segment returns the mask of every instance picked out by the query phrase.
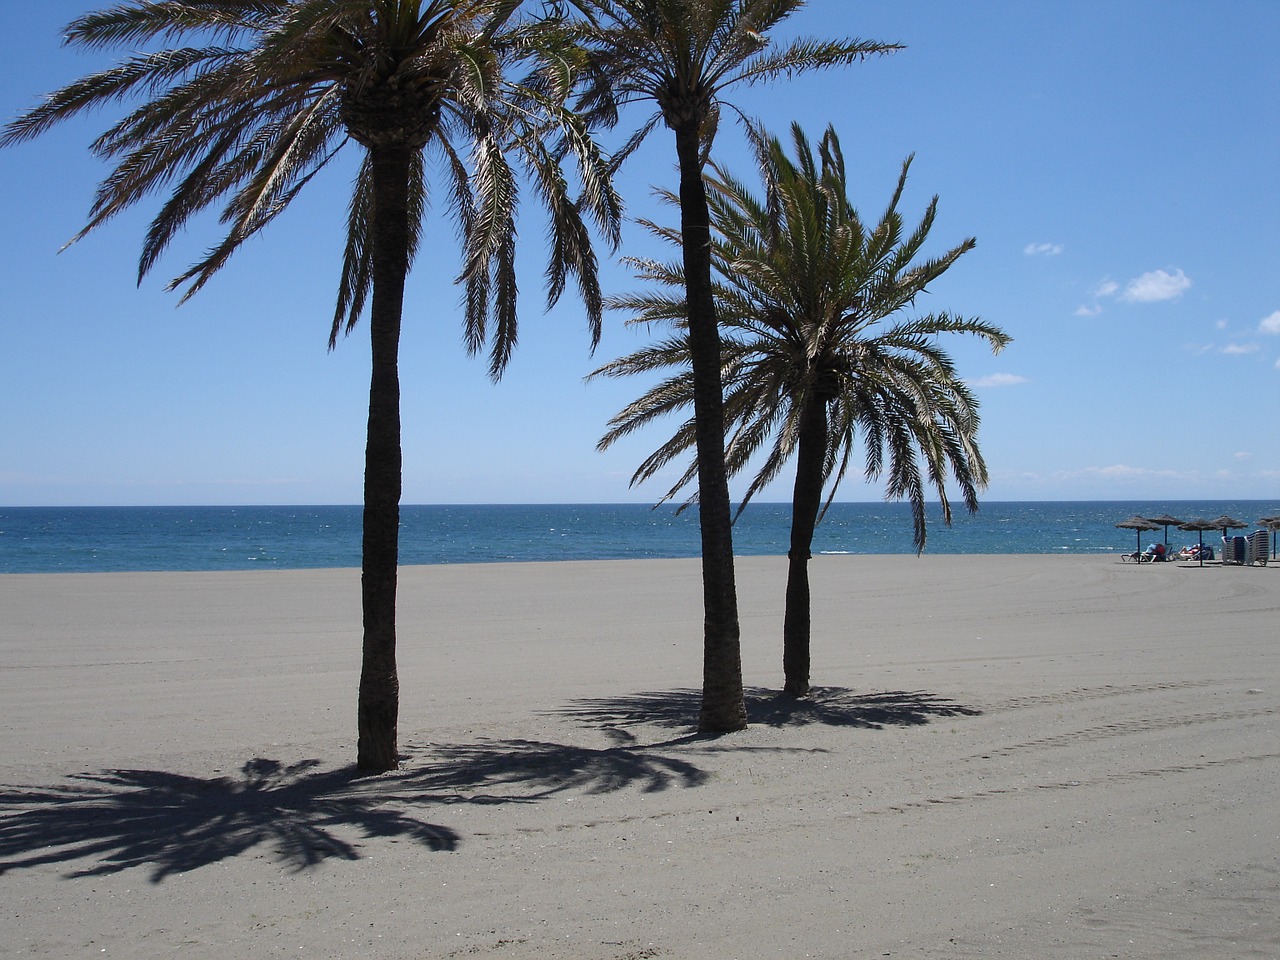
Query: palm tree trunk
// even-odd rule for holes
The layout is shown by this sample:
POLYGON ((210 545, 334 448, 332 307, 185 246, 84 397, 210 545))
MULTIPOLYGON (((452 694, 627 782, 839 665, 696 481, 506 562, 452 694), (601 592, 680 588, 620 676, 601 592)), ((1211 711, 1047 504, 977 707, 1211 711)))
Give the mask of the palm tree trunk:
POLYGON ((797 468, 793 491, 791 537, 784 623, 784 646, 783 661, 786 692, 795 696, 803 696, 809 692, 811 627, 811 608, 808 569, 813 537, 822 496, 824 459, 827 445, 828 421, 825 401, 814 396, 808 402, 802 415, 797 454, 797 468))
POLYGON ((739 621, 736 598, 731 512, 724 456, 724 422, 720 343, 711 283, 710 216, 703 178, 697 121, 680 124, 675 130, 679 166, 683 256, 689 319, 689 340, 694 389, 694 405, 699 477, 699 507, 704 595, 704 678, 699 730, 703 732, 725 732, 743 729, 747 724, 742 682, 739 621))
POLYGON ((398 680, 396 661, 396 604, 399 516, 402 472, 398 354, 404 287, 408 269, 408 189, 411 149, 400 147, 371 147, 374 205, 372 238, 373 282, 371 317, 372 366, 365 468, 362 569, 363 651, 358 710, 358 769, 368 771, 383 771, 397 768, 398 680))

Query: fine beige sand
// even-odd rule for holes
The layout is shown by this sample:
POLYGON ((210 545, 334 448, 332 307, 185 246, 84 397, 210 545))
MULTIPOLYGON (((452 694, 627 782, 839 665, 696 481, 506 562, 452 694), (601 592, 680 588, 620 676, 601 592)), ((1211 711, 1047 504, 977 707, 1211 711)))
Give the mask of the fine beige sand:
POLYGON ((751 728, 716 739, 693 734, 701 674, 701 605, 697 560, 419 567, 401 571, 402 770, 375 778, 352 777, 360 615, 358 571, 0 576, 0 956, 67 958, 652 958, 1274 958, 1280 955, 1280 568, 1123 564, 1113 557, 817 557, 814 562, 814 697, 798 703, 778 699, 785 559, 743 558, 738 567, 751 728))

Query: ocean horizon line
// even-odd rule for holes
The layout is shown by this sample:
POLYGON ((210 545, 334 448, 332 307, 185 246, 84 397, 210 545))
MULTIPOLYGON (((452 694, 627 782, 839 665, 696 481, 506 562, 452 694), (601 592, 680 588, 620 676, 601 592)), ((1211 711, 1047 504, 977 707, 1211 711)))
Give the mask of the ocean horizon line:
MULTIPOLYGON (((245 504, 227 505, 0 507, 0 573, 183 571, 276 568, 353 568, 361 564, 362 514, 361 505, 245 504)), ((678 504, 623 503, 605 504, 400 504, 400 565, 696 557, 702 552, 697 508, 680 511, 678 504)), ((1232 514, 1246 526, 1280 506, 1280 500, 986 501, 975 515, 955 508, 950 526, 944 523, 938 502, 926 502, 926 554, 1122 554, 1155 540, 1187 545, 1199 539, 1170 526, 1148 534, 1115 527, 1133 514, 1169 514, 1186 519, 1232 514)), ((817 527, 811 549, 812 554, 916 554, 912 505, 899 501, 835 501, 817 527)), ((790 549, 791 504, 753 501, 733 524, 734 553, 739 556, 785 555, 790 549)))
MULTIPOLYGON (((280 501, 276 502, 259 501, 238 503, 72 503, 0 504, 0 510, 39 509, 171 509, 302 508, 364 508, 361 502, 280 501)), ((1009 498, 980 500, 978 513, 985 506, 1005 504, 1097 504, 1149 502, 1156 505, 1171 503, 1275 503, 1280 510, 1280 496, 1272 498, 1242 497, 1205 497, 1155 496, 1148 497, 1068 498, 1009 498)), ((553 501, 532 500, 523 501, 401 501, 400 507, 581 507, 585 506, 616 507, 648 506, 654 509, 680 509, 680 504, 673 502, 654 503, 648 500, 575 500, 553 501)), ((831 505, 898 505, 910 507, 909 501, 886 499, 848 500, 836 499, 831 505)), ((791 506, 790 500, 753 500, 747 506, 791 506)), ((926 499, 925 506, 940 506, 941 500, 926 499)), ((741 500, 731 500, 731 506, 741 506, 741 500)), ((696 504, 690 504, 685 510, 696 508, 696 504)))

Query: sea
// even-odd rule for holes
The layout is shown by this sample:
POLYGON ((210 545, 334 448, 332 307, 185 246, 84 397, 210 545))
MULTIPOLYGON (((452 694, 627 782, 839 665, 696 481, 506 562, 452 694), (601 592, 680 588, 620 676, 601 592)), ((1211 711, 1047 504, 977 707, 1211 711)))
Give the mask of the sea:
MULTIPOLYGON (((198 571, 356 567, 360 566, 361 506, 274 506, 54 507, 0 507, 0 574, 69 572, 198 571)), ((642 504, 563 504, 555 505, 401 505, 400 560, 403 565, 696 557, 699 553, 698 513, 642 504)), ((1227 514, 1253 526, 1257 518, 1280 513, 1278 501, 1188 501, 986 502, 976 515, 957 510, 948 528, 936 503, 928 509, 926 554, 1120 554, 1160 539, 1179 546, 1197 542, 1198 535, 1172 528, 1139 534, 1115 525, 1128 517, 1169 515, 1185 520, 1227 514)), ((813 554, 914 554, 910 506, 904 503, 833 502, 814 536, 813 554)), ((790 507, 780 503, 751 503, 734 524, 734 549, 737 556, 786 554, 789 543, 790 507)), ((1217 532, 1204 535, 1216 544, 1217 532)))

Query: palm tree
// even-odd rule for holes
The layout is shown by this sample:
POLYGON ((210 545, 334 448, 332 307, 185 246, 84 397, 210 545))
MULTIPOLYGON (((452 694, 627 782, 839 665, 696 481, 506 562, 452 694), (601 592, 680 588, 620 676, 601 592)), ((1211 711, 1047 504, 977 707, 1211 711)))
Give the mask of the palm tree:
MULTIPOLYGON (((905 309, 975 243, 970 238, 938 257, 914 262, 929 236, 938 203, 935 196, 915 230, 906 236, 898 209, 911 160, 905 162, 890 204, 875 226, 865 225, 848 199, 845 165, 836 133, 829 127, 819 144, 818 159, 797 125, 793 127, 794 161, 786 156, 780 141, 752 129, 765 191, 763 200, 718 167, 710 184, 716 300, 724 333, 723 371, 727 420, 734 431, 725 456, 731 475, 759 463, 738 512, 794 457, 796 461, 784 635, 785 690, 799 696, 809 690, 810 610, 808 567, 814 529, 847 471, 860 435, 867 479, 876 479, 888 465, 887 498, 911 501, 915 544, 920 552, 926 543, 925 491, 929 484, 940 499, 944 522, 951 523, 947 471, 972 512, 988 474, 977 443, 977 401, 935 339, 943 333, 976 334, 997 352, 1011 340, 1002 330, 979 319, 937 313, 882 325, 905 309)), ((596 375, 618 376, 676 370, 613 418, 600 448, 669 413, 689 408, 694 393, 681 266, 633 259, 641 275, 672 291, 610 300, 610 305, 633 313, 635 322, 673 324, 676 335, 597 370, 596 375)), ((687 422, 637 469, 632 483, 647 479, 694 447, 694 423, 687 422)), ((662 499, 670 499, 689 485, 697 465, 688 467, 662 499)), ((673 230, 649 226, 667 241, 680 242, 673 230)))
POLYGON ((703 175, 717 127, 725 91, 736 84, 762 82, 807 70, 852 63, 898 47, 858 40, 820 41, 801 39, 777 48, 767 34, 804 5, 804 0, 557 0, 556 7, 573 6, 587 21, 576 25, 576 41, 589 53, 585 72, 589 80, 579 108, 594 121, 616 122, 621 106, 634 101, 651 101, 658 106, 619 153, 624 158, 661 122, 674 134, 679 173, 680 234, 691 368, 704 597, 704 687, 698 728, 705 732, 728 732, 746 726, 732 540, 732 521, 724 459, 725 424, 719 336, 711 277, 709 209, 703 175))
POLYGON ((56 91, 4 129, 0 146, 26 140, 75 115, 125 99, 141 102, 93 142, 94 153, 116 165, 100 185, 83 236, 155 192, 170 191, 144 240, 138 280, 150 271, 176 232, 211 205, 222 203, 226 237, 169 285, 185 289, 183 300, 199 290, 241 245, 280 214, 300 190, 354 140, 364 151, 351 198, 346 245, 330 342, 352 328, 369 303, 372 368, 365 471, 362 577, 363 655, 358 711, 358 767, 370 771, 396 768, 398 704, 395 619, 401 460, 398 352, 405 280, 422 236, 428 189, 426 152, 441 162, 444 193, 462 238, 465 333, 472 352, 490 345, 490 374, 499 377, 516 342, 515 221, 520 167, 550 214, 549 301, 558 298, 570 273, 576 278, 598 339, 601 300, 585 215, 615 239, 620 212, 603 161, 582 122, 563 106, 573 81, 542 22, 518 16, 519 0, 128 0, 104 11, 87 14, 69 25, 65 42, 93 50, 141 44, 153 47, 56 91), (570 156, 577 162, 584 195, 573 199, 560 162, 570 156), (524 61, 534 64, 521 80, 511 75, 524 61))

